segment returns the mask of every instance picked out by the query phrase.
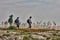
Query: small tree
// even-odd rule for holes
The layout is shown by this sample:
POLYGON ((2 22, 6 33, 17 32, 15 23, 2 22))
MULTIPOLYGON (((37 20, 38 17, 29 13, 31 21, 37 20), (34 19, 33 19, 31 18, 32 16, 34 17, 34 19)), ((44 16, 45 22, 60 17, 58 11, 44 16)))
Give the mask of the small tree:
POLYGON ((53 20, 53 25, 56 26, 56 22, 54 21, 53 20))
POLYGON ((51 26, 52 25, 50 21, 48 21, 47 26, 51 26))
POLYGON ((9 24, 8 23, 6 20, 4 23, 5 27, 9 24))
POLYGON ((42 23, 42 19, 39 23, 40 25, 42 23))
POLYGON ((46 26, 46 22, 43 22, 43 26, 46 26))

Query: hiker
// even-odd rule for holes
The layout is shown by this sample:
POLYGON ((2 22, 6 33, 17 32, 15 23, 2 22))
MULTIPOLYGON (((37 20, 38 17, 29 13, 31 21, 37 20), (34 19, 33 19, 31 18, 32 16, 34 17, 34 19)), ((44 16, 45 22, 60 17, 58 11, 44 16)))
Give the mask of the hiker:
POLYGON ((13 21, 13 15, 10 15, 8 21, 10 25, 11 28, 13 21))
POLYGON ((32 22, 31 20, 32 16, 30 16, 28 20, 27 21, 27 22, 29 26, 29 28, 33 27, 31 26, 32 22))
POLYGON ((20 21, 19 23, 19 18, 18 16, 15 20, 15 23, 17 26, 19 30, 20 21))

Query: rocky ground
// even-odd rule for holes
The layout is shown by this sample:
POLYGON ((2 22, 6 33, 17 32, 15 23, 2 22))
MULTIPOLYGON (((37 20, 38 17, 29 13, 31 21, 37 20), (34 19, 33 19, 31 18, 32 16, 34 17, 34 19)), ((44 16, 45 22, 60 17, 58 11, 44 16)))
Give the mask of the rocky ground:
POLYGON ((0 29, 0 40, 60 40, 60 30, 40 30, 39 32, 35 32, 35 29, 34 32, 30 31, 30 28, 29 30, 27 29, 23 30, 15 29, 0 29))

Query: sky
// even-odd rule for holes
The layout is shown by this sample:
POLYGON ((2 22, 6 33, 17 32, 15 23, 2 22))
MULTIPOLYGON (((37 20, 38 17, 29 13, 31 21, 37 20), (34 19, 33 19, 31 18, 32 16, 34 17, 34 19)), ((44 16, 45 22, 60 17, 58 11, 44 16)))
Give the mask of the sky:
POLYGON ((21 23, 22 22, 26 22, 26 21, 30 15, 31 17, 32 15, 32 20, 33 22, 40 21, 41 21, 41 20, 46 22, 49 21, 54 21, 58 24, 56 25, 60 25, 60 17, 59 19, 60 15, 60 0, 0 0, 0 23, 3 21, 7 21, 9 17, 9 15, 13 14, 14 16, 14 20, 17 19, 15 18, 19 16, 20 18, 21 23))

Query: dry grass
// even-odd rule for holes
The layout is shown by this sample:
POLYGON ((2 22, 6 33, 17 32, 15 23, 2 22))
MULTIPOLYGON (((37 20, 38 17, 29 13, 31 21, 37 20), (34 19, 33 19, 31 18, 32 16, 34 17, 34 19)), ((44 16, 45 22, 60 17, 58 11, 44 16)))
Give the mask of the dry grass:
MULTIPOLYGON (((54 31, 55 29, 50 29, 50 28, 20 28, 18 29, 18 28, 12 28, 16 30, 25 31, 25 30, 31 31, 31 32, 45 32, 45 31, 54 31)), ((9 28, 0 28, 0 30, 10 30, 9 28)), ((12 29, 11 30, 12 30, 12 29)))

